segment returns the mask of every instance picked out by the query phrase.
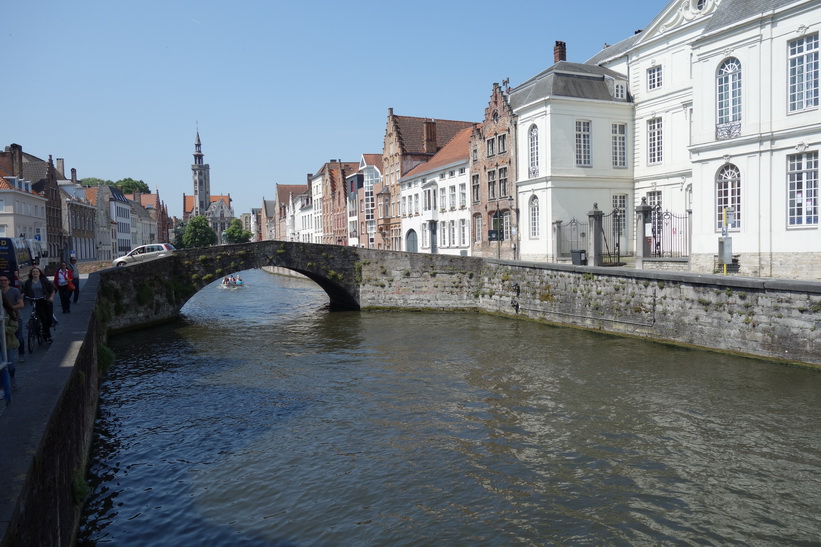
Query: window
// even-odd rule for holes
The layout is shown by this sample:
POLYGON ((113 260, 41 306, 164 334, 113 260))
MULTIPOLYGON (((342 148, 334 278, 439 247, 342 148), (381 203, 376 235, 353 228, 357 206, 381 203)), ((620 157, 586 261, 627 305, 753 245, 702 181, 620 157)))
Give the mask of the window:
POLYGON ((451 220, 449 223, 450 232, 449 235, 449 241, 451 246, 456 246, 457 244, 456 233, 456 227, 455 220, 451 220))
POLYGON ((460 242, 460 246, 467 246, 467 219, 460 219, 459 222, 460 242))
POLYGON ((502 214, 502 232, 500 235, 500 240, 507 240, 511 239, 511 215, 510 211, 504 211, 502 214))
POLYGON ((647 121, 648 135, 648 163, 653 164, 662 162, 662 118, 655 118, 647 121))
POLYGON ((444 173, 440 173, 440 177, 439 175, 440 180, 444 180, 446 177, 446 173, 442 172, 444 173))
POLYGON ((529 178, 539 177, 538 146, 538 128, 534 125, 529 128, 529 178))
POLYGON ((443 188, 440 188, 440 207, 443 211, 447 206, 447 191, 445 187, 441 187, 443 188))
POLYGON ((459 194, 460 204, 459 202, 460 207, 465 207, 467 203, 466 190, 466 183, 462 182, 464 183, 460 183, 459 188, 459 194))
POLYGON ((729 58, 722 63, 718 70, 716 86, 717 98, 717 119, 716 138, 720 140, 734 137, 740 135, 741 123, 741 64, 736 58, 729 58))
POLYGON ((428 248, 429 246, 429 242, 428 223, 424 222, 426 223, 422 223, 421 231, 422 233, 422 247, 424 248, 428 248))
POLYGON ((417 193, 418 194, 414 194, 414 208, 413 213, 418 215, 419 213, 419 194, 417 193))
POLYGON ((456 201, 456 186, 452 184, 449 188, 450 199, 449 204, 451 208, 455 208, 457 204, 456 201))
POLYGON ((788 156, 788 226, 813 225, 818 225, 818 178, 819 172, 818 151, 788 156))
POLYGON ((439 224, 440 246, 444 248, 447 244, 446 242, 447 240, 447 236, 446 227, 447 223, 445 221, 441 221, 439 224))
POLYGON ((466 168, 463 167, 459 169, 459 175, 465 175, 466 173, 466 168))
POLYGON ((611 125, 612 141, 612 163, 613 167, 620 168, 626 167, 626 124, 622 123, 615 123, 611 125))
POLYGON ((591 150, 590 121, 586 121, 576 120, 576 149, 575 153, 577 166, 591 166, 591 150))
POLYGON ((530 225, 530 238, 538 238, 540 234, 540 224, 539 201, 538 197, 534 195, 529 199, 530 225))
POLYGON ((490 171, 487 173, 488 183, 487 181, 488 189, 488 199, 496 199, 496 171, 490 171))
POLYGON ((616 83, 614 87, 614 99, 624 100, 626 97, 626 88, 625 84, 620 83, 616 83))
POLYGON ((500 197, 505 197, 509 196, 508 189, 507 167, 500 167, 499 170, 499 193, 500 197))
POLYGON ((480 187, 479 174, 475 175, 472 175, 472 202, 480 202, 480 187))
POLYGON ((498 136, 498 143, 497 149, 498 147, 498 153, 501 154, 505 153, 507 150, 506 137, 507 136, 503 134, 498 136))
POLYGON ((652 90, 660 88, 662 85, 662 68, 659 64, 659 66, 654 66, 647 70, 647 89, 652 90))
POLYGON ((625 233, 626 217, 625 219, 626 212, 627 194, 614 194, 612 197, 612 205, 614 212, 616 212, 618 216, 614 218, 614 230, 616 234, 623 236, 625 233))
POLYGON ((724 208, 734 208, 734 220, 728 227, 733 229, 737 229, 741 227, 741 179, 739 170, 735 165, 729 164, 718 171, 716 182, 716 227, 719 231, 723 226, 724 218, 724 208))
POLYGON ((487 147, 487 157, 490 157, 495 155, 495 139, 491 138, 486 141, 487 147))
POLYGON ((789 112, 795 112, 818 106, 819 102, 819 34, 816 33, 796 40, 790 41, 788 50, 789 60, 789 112))
POLYGON ((454 170, 450 170, 449 173, 449 178, 451 178, 455 177, 456 173, 456 171, 454 170))
POLYGON ((479 244, 482 240, 482 219, 480 215, 476 215, 474 218, 474 242, 479 244))
POLYGON ((476 162, 478 159, 478 151, 475 147, 472 151, 472 156, 473 162, 476 162))

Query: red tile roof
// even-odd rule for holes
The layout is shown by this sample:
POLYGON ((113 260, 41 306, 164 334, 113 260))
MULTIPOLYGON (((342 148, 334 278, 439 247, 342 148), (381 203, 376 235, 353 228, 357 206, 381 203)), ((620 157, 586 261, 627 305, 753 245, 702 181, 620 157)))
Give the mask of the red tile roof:
POLYGON ((399 137, 403 145, 405 153, 412 154, 419 154, 432 153, 425 150, 425 122, 435 121, 436 141, 437 147, 440 148, 452 139, 458 132, 467 127, 472 127, 474 122, 435 119, 393 115, 396 121, 399 137))
POLYGON ((402 180, 425 173, 437 170, 443 167, 459 161, 467 161, 469 157, 469 146, 471 133, 474 127, 473 123, 472 125, 464 128, 460 131, 438 152, 428 161, 415 167, 400 179, 402 180))

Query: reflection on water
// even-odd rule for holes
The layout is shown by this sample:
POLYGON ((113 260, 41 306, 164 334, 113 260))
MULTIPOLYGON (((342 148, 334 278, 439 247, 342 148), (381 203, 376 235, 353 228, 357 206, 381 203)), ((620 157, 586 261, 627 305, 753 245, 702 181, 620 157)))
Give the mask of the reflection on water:
POLYGON ((78 543, 153 544, 344 545, 642 543, 808 543, 821 541, 820 424, 821 373, 745 359, 473 314, 327 312, 325 295, 309 282, 244 271, 247 287, 235 290, 205 289, 185 307, 185 323, 112 339, 118 360, 104 382, 91 471, 93 493, 86 505, 78 543))

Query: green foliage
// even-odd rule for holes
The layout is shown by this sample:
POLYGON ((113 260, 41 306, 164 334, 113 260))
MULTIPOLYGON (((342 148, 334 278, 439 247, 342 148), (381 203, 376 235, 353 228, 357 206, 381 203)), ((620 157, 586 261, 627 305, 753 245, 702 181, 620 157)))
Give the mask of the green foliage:
POLYGON ((99 345, 97 349, 97 361, 98 369, 101 373, 105 373, 113 364, 115 360, 115 354, 111 349, 104 345, 99 345))
POLYGON ((143 193, 150 193, 150 188, 143 180, 135 180, 131 178, 125 178, 117 181, 114 185, 120 189, 125 194, 131 194, 136 192, 143 193))
POLYGON ((183 237, 183 243, 186 248, 191 248, 206 247, 217 243, 217 235, 209 225, 206 218, 202 215, 198 215, 189 221, 185 229, 183 237))
POLYGON ((225 231, 225 238, 227 243, 235 244, 240 243, 245 243, 250 241, 253 235, 250 231, 244 229, 240 220, 236 218, 231 221, 229 226, 225 231))
POLYGON ((84 472, 80 469, 75 469, 72 480, 72 491, 75 504, 80 505, 90 493, 90 488, 85 480, 84 472))
POLYGON ((85 187, 106 186, 115 186, 114 182, 110 180, 101 179, 93 177, 87 177, 79 181, 80 184, 85 187))
POLYGON ((180 221, 175 223, 173 230, 173 236, 171 242, 175 248, 179 249, 186 248, 183 240, 185 229, 187 225, 187 221, 180 221))

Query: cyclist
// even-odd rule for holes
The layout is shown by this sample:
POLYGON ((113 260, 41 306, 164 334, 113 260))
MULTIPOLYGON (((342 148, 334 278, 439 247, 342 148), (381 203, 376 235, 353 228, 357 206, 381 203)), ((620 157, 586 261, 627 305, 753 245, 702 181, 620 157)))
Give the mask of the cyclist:
POLYGON ((47 277, 42 275, 39 267, 33 267, 28 277, 23 286, 23 293, 26 297, 36 299, 34 312, 40 317, 43 327, 43 336, 48 343, 52 343, 51 328, 53 320, 53 302, 55 291, 55 286, 47 277))

